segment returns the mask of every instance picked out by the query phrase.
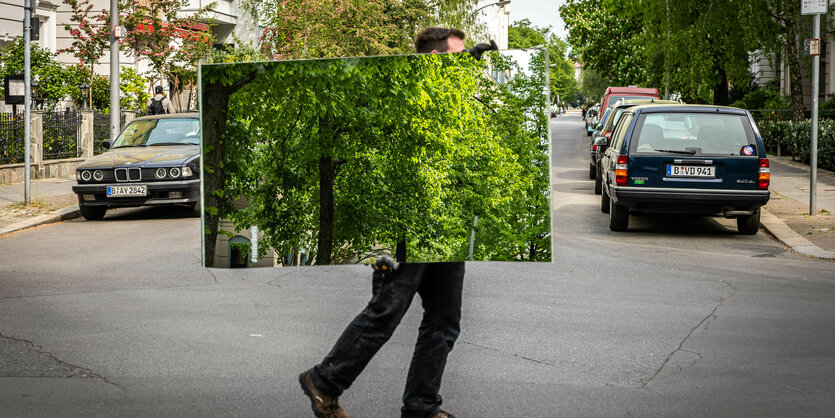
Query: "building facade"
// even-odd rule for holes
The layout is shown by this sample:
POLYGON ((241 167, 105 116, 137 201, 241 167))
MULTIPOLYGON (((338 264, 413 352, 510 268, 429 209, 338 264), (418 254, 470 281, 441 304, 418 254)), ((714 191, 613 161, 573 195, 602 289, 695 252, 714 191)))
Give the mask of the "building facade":
MULTIPOLYGON (((261 30, 239 6, 239 2, 231 0, 214 0, 215 5, 208 17, 215 24, 211 27, 215 46, 219 48, 228 45, 234 46, 238 42, 256 42, 261 30)), ((35 7, 35 15, 40 19, 39 40, 32 42, 54 53, 72 45, 73 38, 64 26, 71 23, 72 9, 60 0, 31 0, 35 7)), ((24 0, 0 0, 0 48, 7 46, 17 37, 22 36, 23 28, 24 0)), ((141 74, 147 74, 150 69, 149 61, 133 57, 126 51, 120 51, 119 58, 120 66, 132 66, 141 74)), ((96 74, 109 76, 111 57, 108 48, 94 68, 96 74)), ((189 16, 212 2, 205 0, 190 0, 189 5, 180 11, 180 17, 189 16)), ((60 62, 67 65, 74 65, 79 62, 71 53, 61 53, 55 58, 60 62)), ((92 0, 93 10, 110 10, 111 0, 92 0)), ((172 100, 176 108, 180 107, 183 100, 172 100)), ((185 90, 181 93, 187 96, 189 90, 185 90)), ((152 88, 149 78, 149 93, 152 88)))

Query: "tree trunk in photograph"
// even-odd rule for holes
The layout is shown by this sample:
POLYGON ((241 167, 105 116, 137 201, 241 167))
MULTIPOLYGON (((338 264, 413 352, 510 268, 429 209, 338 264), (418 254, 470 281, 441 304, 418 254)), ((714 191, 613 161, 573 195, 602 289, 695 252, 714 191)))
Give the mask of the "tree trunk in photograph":
POLYGON ((323 156, 319 158, 319 198, 320 202, 319 231, 317 247, 316 265, 325 265, 330 264, 332 260, 334 216, 334 188, 335 170, 332 157, 328 156, 323 156))
POLYGON ((718 72, 720 77, 719 83, 714 87, 713 97, 714 101, 714 105, 723 106, 727 106, 729 103, 729 99, 728 95, 729 91, 727 74, 723 68, 718 68, 718 72))
POLYGON ((406 262, 407 253, 405 235, 404 238, 398 241, 396 245, 395 256, 396 260, 401 263, 406 262))
POLYGON ((255 70, 244 74, 233 83, 227 86, 221 81, 209 82, 205 83, 202 98, 203 120, 203 163, 205 168, 214 171, 210 176, 206 169, 202 174, 204 190, 200 190, 204 200, 205 226, 208 231, 202 231, 206 235, 204 259, 206 267, 213 267, 219 220, 224 214, 221 210, 223 203, 221 197, 217 196, 212 192, 225 189, 225 171, 221 165, 226 153, 225 137, 229 99, 232 95, 254 79, 257 73, 255 70), (205 209, 210 207, 215 208, 214 215, 205 209))
MULTIPOLYGON (((203 136, 204 149, 203 154, 204 166, 213 171, 211 176, 204 170, 204 190, 209 193, 203 193, 205 207, 221 208, 221 198, 210 192, 216 190, 221 190, 225 182, 225 173, 220 163, 225 155, 225 145, 222 140, 225 133, 229 94, 226 89, 219 83, 210 83, 205 86, 203 100, 204 117, 203 136)), ((207 231, 203 231, 206 235, 204 260, 206 267, 213 267, 214 257, 220 214, 219 210, 211 214, 208 210, 204 210, 207 231)))

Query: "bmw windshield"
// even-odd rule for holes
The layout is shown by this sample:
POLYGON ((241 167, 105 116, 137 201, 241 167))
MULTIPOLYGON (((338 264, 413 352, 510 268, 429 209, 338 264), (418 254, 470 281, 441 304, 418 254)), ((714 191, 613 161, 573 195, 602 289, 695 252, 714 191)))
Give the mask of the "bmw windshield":
POLYGON ((137 120, 130 123, 120 134, 110 148, 130 147, 163 146, 199 145, 200 131, 200 123, 198 118, 167 118, 163 119, 137 120))

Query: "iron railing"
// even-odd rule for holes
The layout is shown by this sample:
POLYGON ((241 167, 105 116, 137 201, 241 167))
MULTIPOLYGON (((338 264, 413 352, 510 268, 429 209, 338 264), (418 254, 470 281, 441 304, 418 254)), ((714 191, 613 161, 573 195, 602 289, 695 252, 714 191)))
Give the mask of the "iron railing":
POLYGON ((25 153, 24 132, 24 114, 20 113, 16 114, 12 113, 0 113, 0 164, 11 164, 24 162, 25 153))
MULTIPOLYGON (((103 142, 110 139, 110 117, 109 113, 97 112, 94 115, 94 127, 93 131, 94 149, 94 154, 100 154, 106 150, 103 145, 103 142)), ((120 112, 120 131, 123 129, 126 123, 126 119, 125 112, 120 112)))
POLYGON ((83 117, 77 112, 69 110, 65 112, 45 112, 43 115, 43 160, 53 159, 70 158, 81 156, 81 152, 78 147, 78 140, 79 128, 83 117))

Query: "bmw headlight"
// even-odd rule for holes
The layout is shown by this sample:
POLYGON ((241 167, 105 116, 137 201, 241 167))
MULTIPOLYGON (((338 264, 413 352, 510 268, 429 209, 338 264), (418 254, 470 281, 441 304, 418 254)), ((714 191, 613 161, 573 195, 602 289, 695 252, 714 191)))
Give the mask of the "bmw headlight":
POLYGON ((157 179, 161 179, 165 178, 167 174, 167 170, 164 168, 157 168, 155 172, 155 176, 157 179))
POLYGON ((174 167, 169 170, 169 175, 173 178, 179 177, 181 173, 181 169, 178 167, 174 167))
POLYGON ((92 177, 92 175, 91 171, 82 171, 81 174, 81 179, 85 181, 90 181, 92 177))
POLYGON ((93 178, 97 181, 102 181, 103 179, 103 173, 101 170, 97 170, 93 172, 93 178))

